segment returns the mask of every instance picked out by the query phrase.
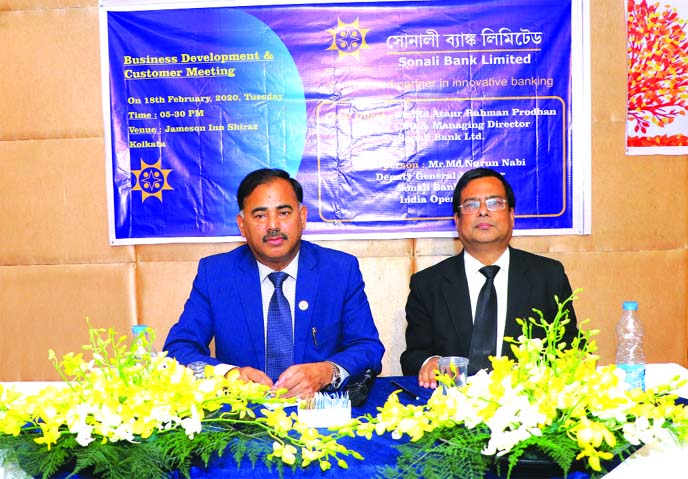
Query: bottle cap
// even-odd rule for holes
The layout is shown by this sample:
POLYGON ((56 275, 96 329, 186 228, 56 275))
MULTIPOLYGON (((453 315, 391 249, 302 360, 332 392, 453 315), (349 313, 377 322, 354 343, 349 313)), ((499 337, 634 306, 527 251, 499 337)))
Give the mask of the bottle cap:
POLYGON ((623 304, 623 309, 626 310, 632 310, 634 311, 638 309, 638 303, 635 301, 625 301, 623 304))
POLYGON ((140 324, 138 324, 132 326, 132 332, 134 336, 144 333, 148 330, 148 326, 140 324))

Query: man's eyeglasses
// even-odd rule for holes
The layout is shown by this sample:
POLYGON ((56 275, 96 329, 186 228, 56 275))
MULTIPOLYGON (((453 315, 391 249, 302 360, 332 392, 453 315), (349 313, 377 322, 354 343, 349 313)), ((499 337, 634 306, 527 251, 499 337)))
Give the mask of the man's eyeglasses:
POLYGON ((487 210, 494 212, 504 210, 509 202, 505 199, 500 197, 492 197, 484 200, 469 200, 465 201, 458 207, 460 211, 466 214, 472 214, 478 212, 480 209, 481 202, 484 201, 487 210))

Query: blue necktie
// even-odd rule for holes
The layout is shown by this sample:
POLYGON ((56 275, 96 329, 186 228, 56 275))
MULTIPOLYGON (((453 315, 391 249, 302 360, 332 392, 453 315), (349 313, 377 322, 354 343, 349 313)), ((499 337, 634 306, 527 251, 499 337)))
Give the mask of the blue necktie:
POLYGON ((468 374, 474 374, 481 369, 491 369, 491 364, 487 356, 496 355, 497 328, 497 297, 493 281, 500 268, 496 265, 481 267, 480 272, 487 278, 479 294, 471 340, 470 352, 468 370, 468 374))
POLYGON ((269 304, 267 323, 266 368, 266 374, 275 382, 280 374, 293 363, 293 342, 292 323, 290 307, 281 287, 289 274, 282 272, 274 272, 267 275, 275 287, 274 292, 269 304))

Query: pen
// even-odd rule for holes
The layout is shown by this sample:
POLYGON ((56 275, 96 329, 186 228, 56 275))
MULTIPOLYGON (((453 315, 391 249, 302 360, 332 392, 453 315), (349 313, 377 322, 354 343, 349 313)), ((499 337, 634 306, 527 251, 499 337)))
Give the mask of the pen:
POLYGON ((315 347, 318 348, 317 337, 317 329, 316 327, 312 327, 312 334, 313 342, 315 347))
POLYGON ((417 396, 411 391, 397 382, 393 380, 389 382, 394 386, 398 388, 403 392, 409 395, 416 400, 420 400, 421 399, 417 396))

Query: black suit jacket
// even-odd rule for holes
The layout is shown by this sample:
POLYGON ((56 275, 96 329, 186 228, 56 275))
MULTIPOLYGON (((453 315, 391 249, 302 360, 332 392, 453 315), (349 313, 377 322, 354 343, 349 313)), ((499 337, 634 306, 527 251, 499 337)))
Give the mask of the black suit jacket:
MULTIPOLYGON (((469 356, 473 324, 471 306, 464 264, 464 252, 412 275, 410 283, 410 291, 406 306, 407 329, 406 334, 407 349, 401 356, 401 365, 404 375, 417 375, 424 361, 431 356, 469 356)), ((510 247, 510 257, 507 300, 507 311, 504 336, 517 338, 522 332, 521 327, 516 323, 515 318, 537 317, 532 308, 540 309, 548 321, 553 320, 557 311, 555 295, 562 301, 571 295, 572 290, 562 264, 555 260, 516 249, 510 247)), ((575 312, 569 302, 568 309, 571 320, 563 340, 570 344, 577 333, 575 312)), ((513 357, 509 343, 503 343, 502 353, 513 357)), ((538 328, 533 328, 534 337, 544 337, 544 331, 538 328)))

